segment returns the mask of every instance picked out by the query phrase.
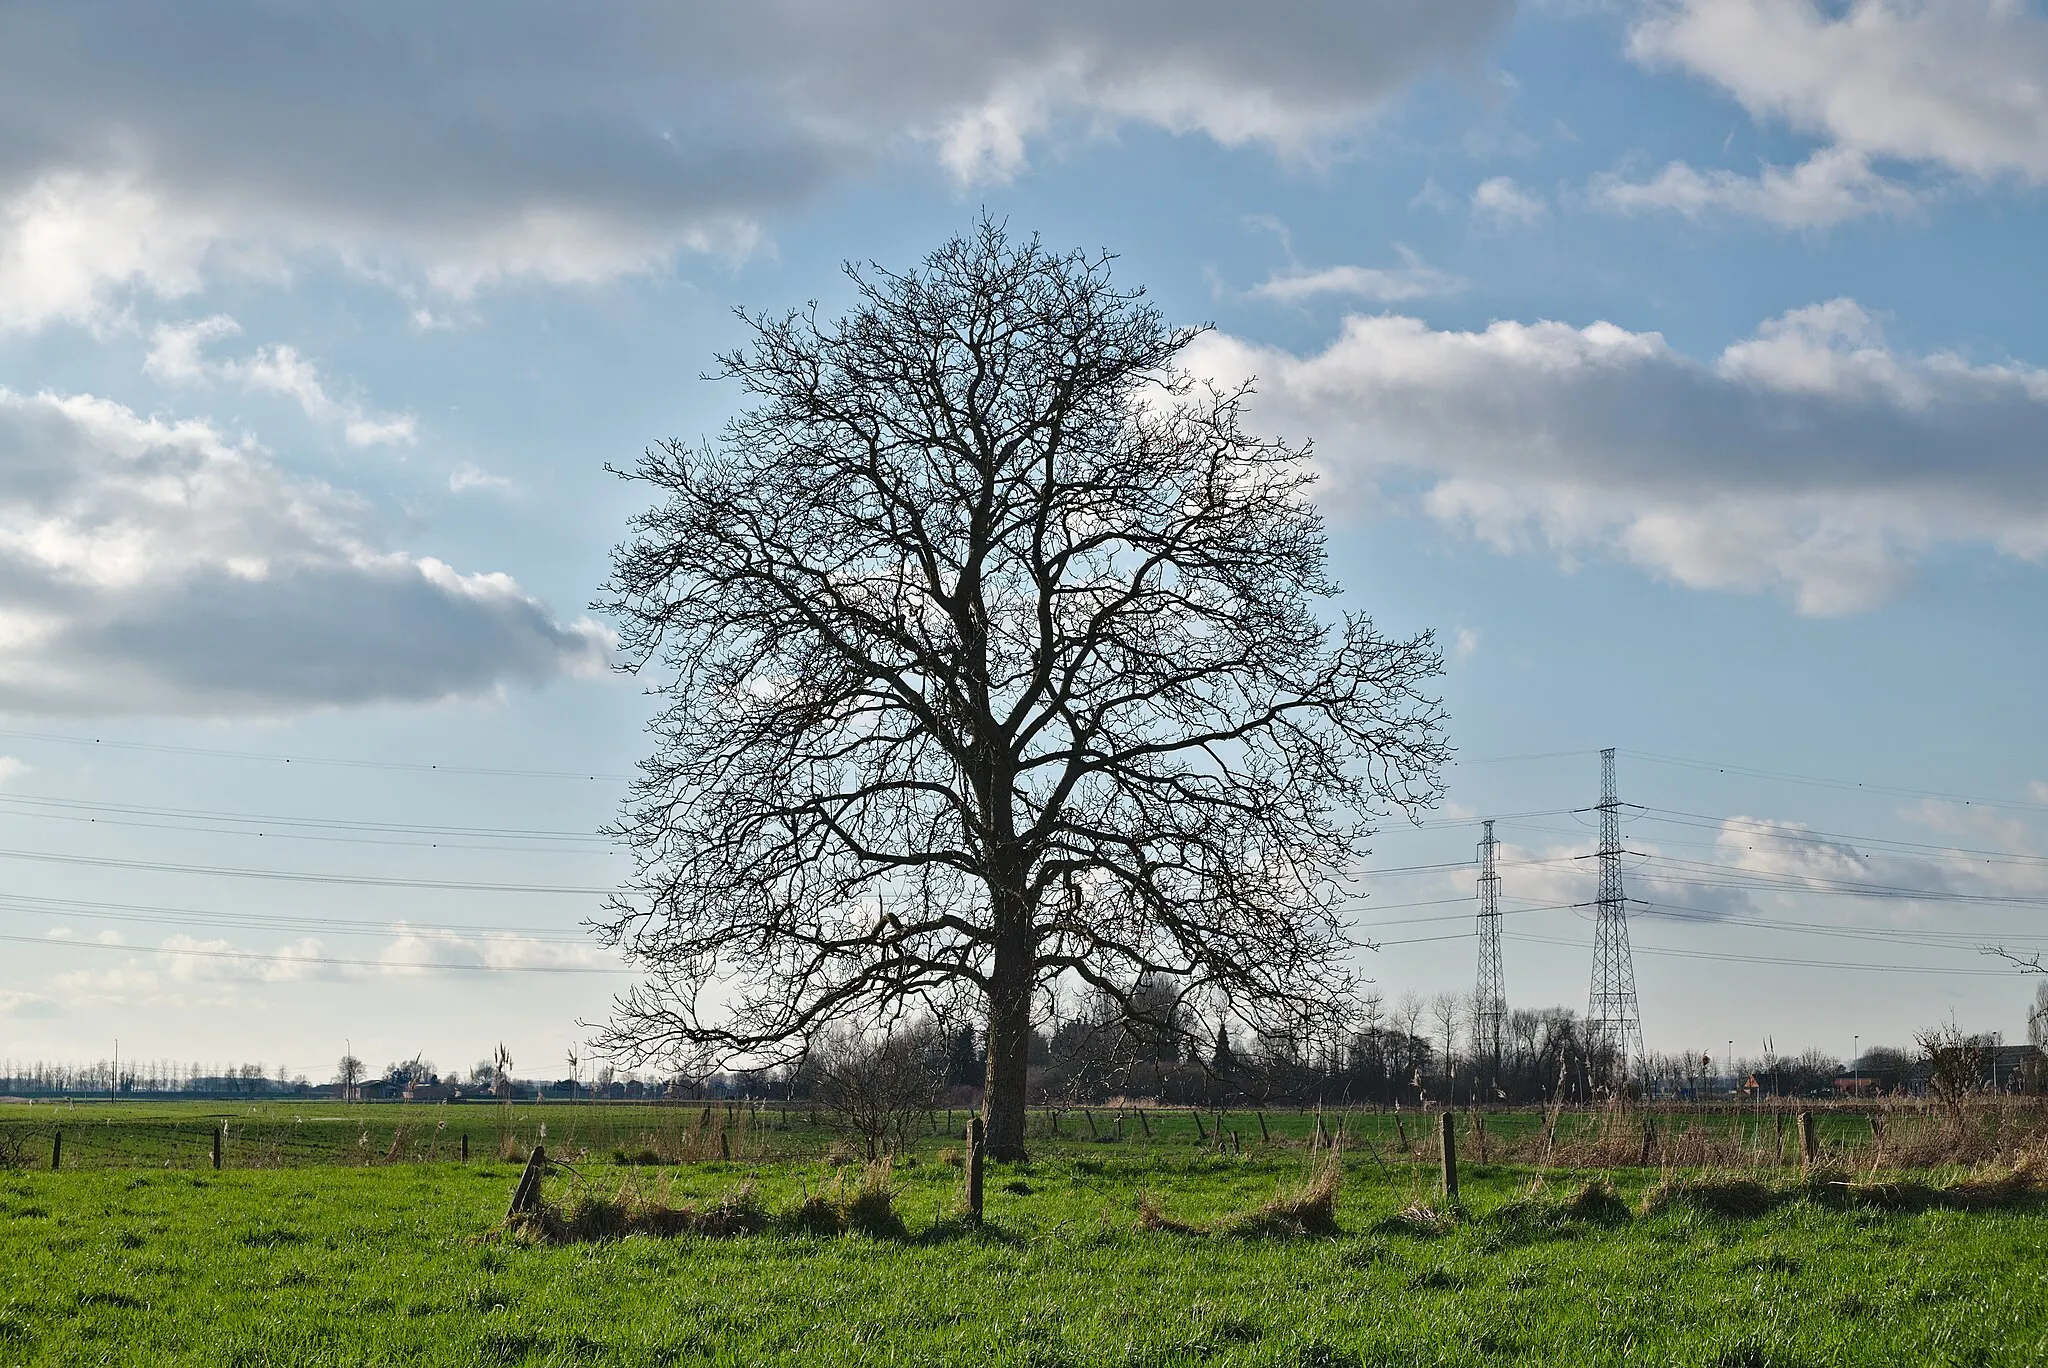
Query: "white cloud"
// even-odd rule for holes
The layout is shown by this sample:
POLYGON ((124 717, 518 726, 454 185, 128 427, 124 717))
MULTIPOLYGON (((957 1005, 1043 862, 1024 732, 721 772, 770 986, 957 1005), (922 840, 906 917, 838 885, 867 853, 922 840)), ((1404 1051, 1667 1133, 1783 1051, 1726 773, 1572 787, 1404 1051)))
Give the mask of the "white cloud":
POLYGON ((170 208, 126 170, 94 171, 60 165, 24 168, 26 174, 5 175, 6 155, 0 152, 0 333, 38 328, 52 322, 93 323, 100 318, 112 293, 124 285, 143 288, 163 299, 194 293, 201 286, 201 268, 220 227, 202 214, 170 208))
POLYGON ((1826 228, 1853 218, 1909 212, 1921 198, 1911 189, 1872 170, 1864 153, 1839 147, 1823 148, 1792 169, 1766 165, 1754 178, 1725 170, 1698 171, 1684 162, 1672 162, 1647 181, 1631 181, 1611 173, 1594 177, 1589 190, 1593 204, 1618 212, 1670 211, 1695 220, 1714 212, 1754 218, 1779 227, 1802 229, 1826 228))
POLYGON ((753 250, 767 217, 897 158, 938 163, 966 182, 1016 174, 1046 138, 1141 124, 1309 160, 1331 155, 1419 72, 1468 62, 1512 14, 1512 0, 1287 0, 1253 8, 1215 0, 965 6, 941 0, 768 0, 725 8, 642 0, 573 11, 462 0, 427 7, 390 0, 292 10, 244 0, 176 10, 142 0, 83 0, 8 26, 0 58, 0 328, 95 319, 132 289, 174 299, 222 270, 275 270, 306 253, 457 296, 512 278, 588 283, 658 266, 680 249, 735 255, 753 250))
POLYGON ((2029 800, 2040 803, 2048 803, 2048 781, 2034 780, 2029 783, 2027 791, 2029 800))
POLYGON ((1940 544, 1976 545, 2039 563, 2048 559, 2048 469, 2040 455, 2048 422, 2048 371, 2015 364, 1973 364, 1951 354, 1911 355, 1889 347, 1876 321, 1851 301, 1836 300, 1771 320, 1706 364, 1676 353, 1657 332, 1632 332, 1609 323, 1499 322, 1480 332, 1436 331, 1414 317, 1350 317, 1328 349, 1305 357, 1215 334, 1200 340, 1190 358, 1196 372, 1226 380, 1257 375, 1256 421, 1267 430, 1315 437, 1327 498, 1338 504, 1411 489, 1425 510, 1505 551, 1544 548, 1566 559, 1602 551, 1694 588, 1788 591, 1804 613, 1837 614, 1866 609, 1897 588, 1921 556, 1940 544))
POLYGON ((457 494, 476 491, 505 492, 514 488, 514 482, 506 477, 487 472, 472 463, 466 461, 459 464, 449 476, 448 485, 450 491, 457 494))
POLYGON ((60 1014, 60 1008, 54 1000, 41 994, 23 991, 0 990, 0 1017, 28 1019, 55 1017, 60 1014))
POLYGON ((384 973, 410 977, 430 974, 439 969, 467 969, 602 968, 617 967, 618 961, 591 943, 542 941, 501 932, 470 936, 444 929, 411 929, 391 939, 377 955, 384 973))
POLYGON ((1477 631, 1460 626, 1454 634, 1452 650, 1453 659, 1459 663, 1467 662, 1478 652, 1480 645, 1480 635, 1477 631))
POLYGON ((1927 163, 1980 179, 2009 176, 2036 184, 2048 181, 2048 16, 2024 0, 1858 0, 1823 6, 1811 0, 1655 0, 1631 33, 1631 53, 1642 62, 1680 65, 1722 85, 1757 118, 1779 118, 1830 140, 1846 153, 1927 163))
POLYGON ((27 762, 12 756, 0 756, 0 785, 20 776, 33 772, 34 767, 27 762))
POLYGON ((277 394, 292 400, 314 421, 340 426, 350 446, 409 445, 416 441, 416 420, 412 414, 376 414, 353 402, 333 399, 316 365, 287 343, 262 347, 245 359, 210 360, 203 354, 205 346, 216 339, 240 335, 240 325, 227 315, 216 315, 186 323, 157 325, 143 370, 166 383, 191 384, 214 380, 235 383, 252 392, 277 394))
POLYGON ((1397 269, 1343 265, 1311 270, 1292 270, 1277 274, 1249 291, 1252 297, 1296 305, 1323 296, 1350 297, 1384 304, 1458 293, 1467 287, 1466 281, 1427 264, 1409 248, 1396 246, 1403 263, 1397 269))
POLYGON ((1509 176, 1496 176, 1482 182, 1475 190, 1472 197, 1472 207, 1475 217, 1488 221, 1498 227, 1529 226, 1539 221, 1546 215, 1547 207, 1541 198, 1523 189, 1509 176))
POLYGON ((91 396, 18 395, 0 388, 0 710, 31 713, 152 712, 195 714, 289 712, 319 707, 488 694, 508 684, 600 669, 606 652, 604 630, 589 620, 563 624, 505 574, 463 574, 437 560, 384 548, 369 508, 340 489, 285 473, 258 446, 230 439, 204 422, 141 418, 123 406, 91 396))

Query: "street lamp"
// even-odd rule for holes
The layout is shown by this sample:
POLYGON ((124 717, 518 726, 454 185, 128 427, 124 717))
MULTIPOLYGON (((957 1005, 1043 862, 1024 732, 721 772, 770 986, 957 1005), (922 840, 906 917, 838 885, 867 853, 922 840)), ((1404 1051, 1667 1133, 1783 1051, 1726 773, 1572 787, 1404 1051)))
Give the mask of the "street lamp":
POLYGON ((1852 1034, 1852 1097, 1860 1097, 1860 1034, 1852 1034))

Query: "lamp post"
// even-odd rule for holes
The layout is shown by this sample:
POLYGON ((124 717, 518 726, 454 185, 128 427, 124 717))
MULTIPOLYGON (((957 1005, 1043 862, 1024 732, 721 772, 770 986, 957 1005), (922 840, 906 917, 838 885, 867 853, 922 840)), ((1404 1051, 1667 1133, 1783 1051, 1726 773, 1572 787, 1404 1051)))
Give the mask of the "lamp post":
POLYGON ((1852 1034, 1852 1096, 1860 1098, 1860 1034, 1852 1034))

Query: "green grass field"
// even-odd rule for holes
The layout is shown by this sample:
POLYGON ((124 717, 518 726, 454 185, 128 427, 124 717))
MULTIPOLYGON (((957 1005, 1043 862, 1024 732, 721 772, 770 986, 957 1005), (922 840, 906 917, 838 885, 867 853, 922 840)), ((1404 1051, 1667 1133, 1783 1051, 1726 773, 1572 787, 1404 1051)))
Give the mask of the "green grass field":
MULTIPOLYGON (((311 1098, 304 1101, 210 1102, 46 1102, 0 1106, 0 1168, 47 1166, 56 1132, 61 1132, 63 1167, 209 1167, 214 1133, 224 1127, 223 1156, 227 1168, 449 1161, 459 1157, 466 1136, 474 1159, 522 1155, 536 1142, 570 1155, 652 1154, 668 1162, 718 1158, 797 1159, 822 1157, 834 1142, 815 1114, 805 1106, 752 1108, 722 1104, 579 1104, 575 1103, 347 1104, 311 1098)), ((1083 1142, 1128 1153, 1173 1155, 1215 1146, 1220 1138, 1251 1150, 1306 1146, 1315 1122, 1306 1110, 1234 1107, 1198 1116, 1183 1109, 1125 1111, 1102 1107, 1030 1114, 1033 1139, 1060 1148, 1083 1142)), ((1354 1146, 1387 1155, 1423 1153, 1433 1145, 1432 1118, 1367 1109, 1330 1110, 1325 1123, 1354 1146)), ((1741 1138, 1760 1152, 1772 1150, 1798 1103, 1774 1111, 1730 1108, 1669 1109, 1657 1121, 1666 1136, 1691 1132, 1741 1138)), ((1851 1157, 1871 1144, 1871 1129, 1861 1112, 1836 1108, 1818 1112, 1821 1141, 1830 1152, 1851 1157)), ((1485 1131, 1496 1149, 1527 1151, 1544 1122, 1540 1108, 1489 1112, 1485 1131)), ((1614 1122, 1600 1112, 1565 1112, 1554 1137, 1566 1151, 1600 1137, 1614 1122)), ((935 1116, 927 1146, 956 1143, 965 1111, 935 1116)), ((1476 1158, 1477 1145, 1467 1130, 1464 1151, 1476 1158)))
MULTIPOLYGON (((692 1236, 556 1246, 503 1235, 499 1223, 519 1169, 497 1162, 234 1169, 17 1169, 0 1174, 0 1363, 407 1364, 1694 1364, 1698 1365, 2029 1364, 2048 1362, 2048 1206, 1980 1211, 1843 1209, 1799 1199, 1752 1218, 1718 1217, 1687 1205, 1653 1214, 1571 1215, 1560 1202, 1581 1176, 1551 1171, 1532 1201, 1533 1169, 1466 1166, 1463 1211, 1439 1223, 1402 1218, 1412 1203, 1436 1200, 1427 1167, 1348 1154, 1335 1236, 1257 1239, 1139 1229, 1140 1191, 1177 1219, 1197 1223, 1255 1206, 1306 1175, 1307 1155, 1279 1144, 1232 1156, 1189 1145, 1041 1140, 1031 1164, 990 1166, 985 1227, 957 1221, 960 1171, 938 1159, 938 1137, 892 1174, 907 1235, 890 1239, 769 1232, 724 1240, 692 1236)), ((599 1161, 548 1178, 550 1199, 630 1181, 675 1200, 712 1197, 750 1180, 773 1211, 830 1181, 822 1161, 772 1158, 631 1169, 599 1161)), ((1620 1170, 1614 1179, 1631 1205, 1657 1170, 1620 1170)))

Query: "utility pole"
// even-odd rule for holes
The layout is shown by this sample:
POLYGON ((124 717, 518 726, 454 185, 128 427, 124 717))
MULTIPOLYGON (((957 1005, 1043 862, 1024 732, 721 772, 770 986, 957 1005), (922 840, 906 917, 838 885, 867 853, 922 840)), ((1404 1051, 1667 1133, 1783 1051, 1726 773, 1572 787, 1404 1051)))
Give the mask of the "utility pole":
POLYGON ((1475 1050, 1486 1065, 1488 1086, 1496 1086, 1504 1045, 1506 1006, 1500 944, 1499 877, 1497 873, 1493 820, 1485 820, 1479 850, 1481 870, 1478 879, 1478 968, 1474 1007, 1476 1033, 1475 1050))
POLYGON ((1588 1014, 1589 1032, 1596 1056, 1604 1050, 1612 1052, 1619 1074, 1616 1083, 1626 1080, 1632 1067, 1641 1068, 1644 1053, 1621 870, 1620 801, 1616 789, 1614 748, 1601 750, 1602 788, 1596 905, 1596 935, 1588 1014))

